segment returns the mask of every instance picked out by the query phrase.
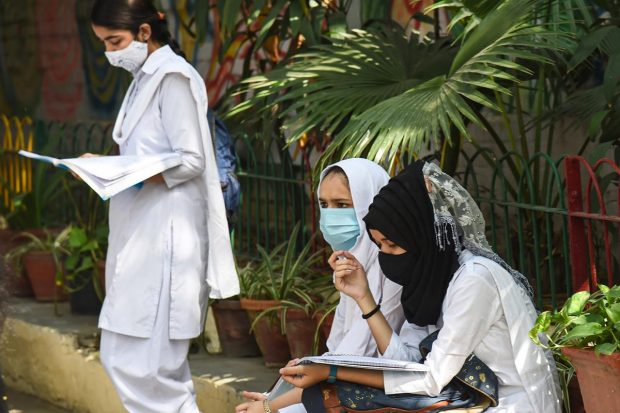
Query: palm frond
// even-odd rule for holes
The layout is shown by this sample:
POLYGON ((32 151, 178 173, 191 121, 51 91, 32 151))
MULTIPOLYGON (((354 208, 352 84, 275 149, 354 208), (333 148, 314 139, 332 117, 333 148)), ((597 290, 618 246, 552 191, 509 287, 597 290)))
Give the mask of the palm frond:
POLYGON ((253 97, 238 105, 229 112, 228 116, 234 116, 251 108, 261 107, 265 110, 277 108, 280 117, 285 120, 283 127, 287 132, 289 142, 296 141, 311 129, 318 128, 329 134, 333 133, 350 117, 361 113, 380 102, 395 96, 433 77, 446 74, 456 52, 444 41, 430 43, 413 36, 408 40, 400 27, 387 30, 368 29, 368 31, 356 30, 330 45, 317 46, 309 52, 298 55, 285 67, 274 70, 264 75, 252 77, 244 82, 239 94, 253 93, 253 97), (301 115, 290 117, 291 113, 301 115))
POLYGON ((395 97, 381 102, 358 116, 352 118, 331 144, 323 157, 325 162, 335 155, 339 157, 366 156, 371 159, 392 163, 398 154, 407 153, 414 156, 424 144, 437 141, 440 136, 451 139, 453 124, 464 137, 470 137, 466 124, 472 123, 485 130, 485 125, 472 108, 477 104, 493 110, 499 110, 495 102, 488 97, 493 94, 510 95, 511 91, 507 86, 519 82, 519 76, 530 76, 532 71, 524 65, 525 60, 542 63, 549 61, 542 51, 556 47, 553 42, 546 43, 540 40, 555 34, 540 27, 535 27, 523 23, 514 25, 494 39, 487 37, 485 47, 480 47, 481 38, 472 36, 478 44, 476 49, 465 44, 461 51, 468 59, 463 59, 460 52, 456 57, 449 75, 434 78, 395 97))

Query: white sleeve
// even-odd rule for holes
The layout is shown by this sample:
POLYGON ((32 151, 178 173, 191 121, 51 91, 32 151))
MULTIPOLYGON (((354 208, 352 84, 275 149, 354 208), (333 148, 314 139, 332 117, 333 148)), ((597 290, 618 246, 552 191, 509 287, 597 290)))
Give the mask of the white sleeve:
POLYGON ((399 334, 405 320, 404 313, 401 302, 401 295, 402 287, 383 277, 383 300, 381 306, 381 311, 391 327, 396 334, 399 334))
POLYGON ((160 104, 162 124, 173 151, 181 155, 182 159, 181 165, 162 172, 166 185, 170 188, 185 182, 202 174, 205 167, 205 157, 202 134, 198 117, 201 113, 198 109, 190 88, 190 80, 179 74, 171 73, 163 77, 160 93, 160 104))
MULTIPOLYGON (((338 328, 342 329, 344 324, 344 317, 355 317, 348 331, 344 333, 336 331, 334 334, 339 335, 339 342, 334 346, 334 340, 328 342, 328 347, 331 351, 338 354, 351 354, 367 356, 375 356, 377 352, 376 342, 366 320, 362 318, 361 310, 355 305, 356 310, 351 314, 342 315, 341 312, 339 318, 337 312, 332 329, 338 328), (337 326, 336 322, 337 317, 341 320, 337 326), (331 350, 330 344, 336 349, 331 350)), ((404 320, 404 316, 400 300, 401 287, 388 280, 383 277, 384 286, 383 291, 383 301, 381 305, 381 311, 393 330, 398 333, 404 320)), ((341 296, 341 304, 346 300, 353 300, 345 296, 341 296)))
POLYGON ((419 343, 432 332, 436 330, 436 326, 421 327, 408 322, 404 322, 399 334, 393 334, 386 350, 382 357, 390 359, 413 361, 419 362, 422 358, 419 349, 419 343))
POLYGON ((344 310, 343 295, 341 294, 338 304, 335 310, 334 317, 331 328, 326 344, 329 352, 335 353, 344 336, 344 310))
POLYGON ((492 277, 487 268, 478 264, 472 264, 465 267, 449 287, 442 307, 443 315, 443 326, 425 362, 430 371, 422 373, 398 372, 384 372, 384 384, 386 394, 410 393, 437 396, 441 391, 460 370, 467 358, 487 334, 492 325, 502 317, 501 303, 492 277))

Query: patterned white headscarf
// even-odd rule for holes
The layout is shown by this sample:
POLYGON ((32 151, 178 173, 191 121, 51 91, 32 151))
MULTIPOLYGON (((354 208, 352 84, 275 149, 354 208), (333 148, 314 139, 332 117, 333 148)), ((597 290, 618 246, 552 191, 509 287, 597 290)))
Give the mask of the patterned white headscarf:
POLYGON ((445 173, 435 164, 427 162, 423 168, 423 175, 432 183, 432 189, 429 194, 434 209, 436 240, 438 246, 442 250, 451 243, 447 238, 451 232, 453 238, 452 243, 455 247, 457 254, 464 248, 476 255, 482 256, 496 262, 509 272, 515 280, 526 292, 531 299, 533 299, 533 289, 525 276, 511 267, 493 251, 485 236, 485 220, 478 206, 467 190, 460 185, 457 181, 445 173), (451 226, 452 232, 446 229, 451 226))

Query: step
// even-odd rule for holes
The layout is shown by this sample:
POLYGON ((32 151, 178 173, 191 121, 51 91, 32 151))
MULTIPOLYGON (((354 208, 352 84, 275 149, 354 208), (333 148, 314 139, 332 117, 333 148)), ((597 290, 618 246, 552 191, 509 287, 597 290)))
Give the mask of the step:
MULTIPOLYGON (((67 303, 38 303, 33 300, 12 298, 9 304, 9 312, 0 340, 0 364, 6 384, 15 390, 41 398, 71 411, 83 413, 120 413, 124 411, 111 383, 99 361, 97 318, 93 316, 80 316, 71 314, 67 303)), ((240 395, 241 390, 266 390, 278 376, 277 369, 266 369, 261 358, 232 358, 200 351, 196 354, 191 354, 189 358, 199 407, 204 413, 225 413, 234 412, 234 407, 243 400, 240 395)))

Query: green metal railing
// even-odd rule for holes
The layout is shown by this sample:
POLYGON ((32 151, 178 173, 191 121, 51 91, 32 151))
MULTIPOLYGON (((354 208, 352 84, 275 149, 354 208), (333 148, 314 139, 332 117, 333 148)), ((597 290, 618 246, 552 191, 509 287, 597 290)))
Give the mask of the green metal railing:
POLYGON ((311 174, 308 159, 304 151, 291 156, 291 150, 282 150, 283 142, 273 139, 268 141, 256 140, 243 136, 236 140, 238 167, 237 175, 240 181, 242 198, 233 238, 236 255, 246 258, 258 258, 257 244, 269 250, 280 243, 289 240, 291 232, 297 221, 302 223, 298 245, 303 245, 316 229, 316 200, 311 188, 311 174))
POLYGON ((558 167, 563 160, 554 161, 547 154, 539 153, 532 156, 529 161, 517 153, 509 153, 497 158, 487 151, 496 161, 492 167, 482 161, 483 149, 469 156, 465 155, 467 165, 462 175, 464 184, 481 207, 486 218, 488 238, 496 252, 510 264, 527 276, 535 291, 536 303, 539 308, 557 308, 572 291, 570 272, 567 211, 564 187, 564 179, 558 167))
MULTIPOLYGON (((111 130, 113 125, 109 122, 78 122, 74 123, 37 120, 34 126, 34 150, 60 158, 80 156, 79 155, 88 152, 99 154, 108 153, 113 147, 111 136, 111 130)), ((50 205, 46 221, 53 225, 64 225, 70 223, 75 223, 78 217, 88 220, 94 220, 104 226, 107 219, 107 208, 101 200, 84 185, 67 176, 63 182, 64 190, 70 191, 57 198, 54 204, 50 205), (77 212, 75 204, 79 210, 77 212)), ((49 168, 49 166, 39 163, 34 163, 33 168, 49 168)), ((50 174, 66 174, 66 172, 50 169, 50 174)))
MULTIPOLYGON (((567 199, 565 185, 564 158, 555 160, 545 154, 534 154, 528 160, 517 153, 508 153, 498 157, 484 149, 469 155, 464 154, 465 168, 456 175, 479 204, 486 218, 488 238, 496 252, 512 265, 526 275, 535 289, 536 303, 539 308, 557 308, 572 291, 567 199), (494 164, 489 164, 486 159, 494 159, 494 164)), ((236 141, 238 172, 242 194, 241 205, 234 222, 233 243, 236 255, 244 260, 258 258, 257 244, 268 250, 290 239, 292 228, 300 221, 303 225, 298 245, 303 245, 317 229, 318 214, 316 200, 311 183, 311 165, 308 152, 289 148, 282 150, 283 142, 275 139, 269 141, 241 136, 236 141)), ((111 148, 111 125, 107 123, 83 123, 73 124, 39 121, 34 124, 35 150, 60 156, 73 156, 85 152, 105 152, 111 148)), ((64 197, 60 197, 58 204, 50 207, 50 213, 56 214, 50 222, 71 222, 74 216, 73 205, 64 197)), ((87 187, 79 186, 73 192, 83 214, 88 214, 93 205, 87 187)), ((617 251, 620 237, 617 230, 611 251, 617 251)), ((599 246, 601 241, 594 235, 594 240, 599 246)))

